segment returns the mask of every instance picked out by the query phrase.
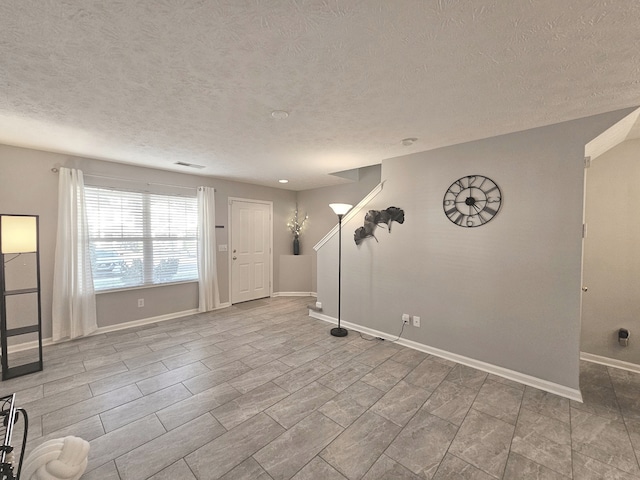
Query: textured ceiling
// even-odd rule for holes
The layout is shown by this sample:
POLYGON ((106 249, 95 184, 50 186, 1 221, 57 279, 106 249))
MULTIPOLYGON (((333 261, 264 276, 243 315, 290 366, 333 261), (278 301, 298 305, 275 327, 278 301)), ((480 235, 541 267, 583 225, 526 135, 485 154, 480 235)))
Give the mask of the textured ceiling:
POLYGON ((633 0, 478 0, 1 0, 0 5, 0 143, 14 145, 275 186, 279 178, 289 178, 288 188, 300 190, 346 181, 329 173, 379 163, 382 159, 609 111, 640 104, 640 2, 633 0), (207 168, 195 171, 173 165, 176 160, 203 165, 207 168), (288 119, 276 120, 269 115, 276 109, 290 112, 288 119), (418 137, 416 144, 406 147, 400 143, 404 137, 418 137))

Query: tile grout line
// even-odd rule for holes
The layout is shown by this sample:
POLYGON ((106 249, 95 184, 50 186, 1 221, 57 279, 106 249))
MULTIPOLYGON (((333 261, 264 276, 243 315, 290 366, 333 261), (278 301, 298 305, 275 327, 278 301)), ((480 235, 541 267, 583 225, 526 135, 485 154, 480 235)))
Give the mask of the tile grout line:
MULTIPOLYGON (((477 391, 472 402, 471 402, 470 406, 459 425, 451 424, 456 427, 456 433, 451 441, 448 446, 434 474, 434 478, 442 466, 442 462, 449 452, 451 446, 454 442, 461 428, 470 412, 473 408, 473 404, 474 404, 484 383, 487 381, 488 375, 484 380, 481 387, 477 391)), ((465 462, 490 476, 495 478, 495 477, 477 466, 470 463, 463 459, 459 459, 465 462)), ((446 377, 437 385, 439 386, 446 378, 446 377)), ((460 458, 452 453, 451 453, 453 457, 460 458)), ((444 419, 442 420, 449 421, 444 419)))
MULTIPOLYGON (((413 419, 420 411, 424 406, 424 405, 429 399, 446 378, 446 375, 430 393, 428 397, 426 398, 422 404, 403 426, 400 426, 400 430, 398 432, 389 443, 382 453, 381 455, 385 455, 387 451, 391 445, 403 431, 404 429, 413 419)), ((426 360, 432 357, 430 355, 424 359, 420 362, 409 372, 403 377, 400 381, 404 380, 407 376, 425 360, 426 360)), ((376 464, 377 460, 373 462, 373 463, 365 473, 363 476, 364 477, 369 473, 374 466, 376 464)), ((370 411, 377 402, 372 405, 364 412, 357 418, 359 418, 366 413, 370 411)), ((410 471, 412 471, 407 467, 400 463, 403 467, 410 471)), ((384 398, 387 392, 386 391, 380 399, 384 398)), ((441 419, 449 423, 452 423, 447 420, 441 419)), ((448 451, 448 447, 445 453, 445 457, 448 451)), ((452 369, 450 369, 448 373, 450 373, 452 369)), ((376 414, 376 412, 372 412, 370 413, 376 414)), ((432 415, 429 411, 428 414, 432 415)), ((414 385, 408 382, 410 385, 414 385)), ((423 388, 422 386, 417 388, 423 388)), ((434 477, 436 472, 437 474, 437 469, 434 475, 434 477)), ((396 386, 398 382, 397 381, 396 386)), ((394 356, 390 357, 391 358, 394 356)), ((438 415, 433 415, 436 416, 438 415)), ((455 440, 455 435, 454 438, 455 440)), ((444 455, 443 458, 444 460, 444 455)))
POLYGON ((631 440, 631 436, 625 415, 623 413, 622 409, 618 400, 618 394, 617 394, 613 380, 611 378, 609 367, 606 367, 607 374, 612 386, 615 399, 618 406, 624 427, 631 444, 634 457, 636 461, 636 465, 640 472, 640 463, 636 449, 631 440))
POLYGON ((506 473, 506 469, 509 462, 509 458, 512 451, 513 441, 515 437, 517 428, 518 428, 518 424, 523 406, 525 391, 526 393, 526 387, 522 391, 522 393, 518 409, 518 413, 516 417, 516 421, 514 427, 514 431, 511 438, 507 455, 507 460, 504 468, 500 477, 503 478, 506 473))
MULTIPOLYGON (((288 327, 294 325, 296 320, 303 320, 303 315, 293 315, 299 308, 295 306, 291 307, 286 305, 296 305, 298 304, 290 303, 284 304, 280 303, 278 310, 269 310, 269 303, 265 306, 256 307, 242 311, 232 312, 233 316, 234 322, 240 321, 237 328, 243 330, 250 327, 252 319, 261 322, 262 326, 258 329, 251 332, 249 334, 267 329, 271 326, 277 329, 276 335, 280 335, 284 332, 286 332, 288 327), (269 317, 269 319, 262 318, 262 316, 258 313, 261 311, 266 313, 262 314, 269 317), (278 325, 283 325, 283 327, 278 327, 278 325)), ((322 375, 309 382, 303 381, 305 382, 303 386, 291 392, 287 389, 285 389, 286 393, 285 397, 277 401, 274 405, 289 398, 301 389, 317 381, 324 376, 329 374, 334 370, 341 367, 341 366, 350 364, 353 365, 355 361, 354 358, 362 354, 371 348, 377 348, 382 342, 360 351, 356 354, 351 356, 346 360, 342 361, 338 367, 333 367, 323 362, 331 360, 328 356, 325 361, 318 359, 341 348, 346 344, 337 344, 331 345, 324 340, 326 339, 318 337, 319 339, 307 344, 303 338, 307 338, 307 333, 311 339, 314 333, 321 333, 316 331, 315 328, 311 328, 309 332, 304 332, 302 328, 300 331, 296 330, 296 333, 292 339, 296 344, 297 346, 304 345, 300 348, 290 353, 291 354, 302 352, 309 347, 313 348, 317 345, 322 345, 323 348, 330 348, 321 355, 312 359, 308 360, 301 364, 292 366, 287 364, 290 369, 285 372, 270 380, 272 382, 282 378, 294 372, 298 369, 303 368, 317 361, 319 365, 322 365, 330 368, 329 372, 322 375), (299 338, 301 339, 299 341, 295 340, 299 338)), ((393 377, 401 370, 392 370, 391 365, 385 370, 384 369, 384 365, 394 358, 393 357, 403 350, 397 350, 394 354, 386 358, 380 363, 375 364, 365 375, 359 376, 357 380, 350 385, 360 382, 362 382, 372 388, 371 392, 378 391, 382 394, 373 404, 368 406, 357 418, 352 421, 345 427, 339 424, 341 428, 341 432, 335 437, 337 438, 345 431, 356 421, 364 415, 372 411, 373 406, 375 405, 396 386, 401 382, 406 382, 406 378, 414 371, 421 362, 416 364, 406 365, 411 367, 408 372, 401 377, 393 377), (371 374, 371 382, 374 383, 378 382, 378 387, 375 386, 363 381, 364 377, 371 374), (374 372, 378 369, 380 369, 380 376, 378 380, 375 379, 376 375, 374 372), (390 372, 394 372, 385 377, 384 373, 385 371, 390 372), (388 385, 391 383, 393 383, 389 389, 388 385), (384 389, 378 388, 384 385, 384 389)), ((576 444, 574 440, 573 430, 574 428, 574 418, 573 413, 583 412, 590 415, 608 420, 608 410, 600 409, 600 407, 606 408, 610 407, 610 403, 607 399, 603 399, 603 401, 598 403, 593 403, 591 408, 595 407, 595 413, 590 412, 589 408, 582 410, 573 406, 570 401, 568 405, 569 415, 568 423, 570 458, 571 466, 570 475, 575 478, 576 472, 576 467, 580 467, 581 463, 593 460, 594 462, 603 464, 603 469, 605 466, 613 472, 623 472, 627 474, 629 473, 616 467, 619 463, 615 463, 610 464, 603 460, 599 460, 588 454, 586 455, 575 450, 576 444), (585 456, 576 464, 575 456, 578 452, 585 456)), ((206 375, 213 370, 202 362, 207 358, 194 361, 173 369, 169 369, 165 363, 166 360, 162 359, 157 362, 163 367, 164 371, 155 373, 151 376, 133 380, 129 383, 121 385, 116 388, 126 388, 135 385, 136 390, 141 397, 132 399, 125 403, 120 405, 117 405, 107 410, 95 414, 98 418, 99 425, 102 432, 105 432, 105 428, 103 420, 103 415, 116 408, 123 407, 132 402, 138 401, 140 399, 148 396, 143 393, 140 386, 141 382, 156 379, 166 374, 168 379, 171 379, 171 373, 180 368, 184 368, 190 365, 193 366, 198 363, 199 363, 206 368, 206 370, 202 369, 202 375, 206 375)), ((77 366, 81 366, 82 370, 64 377, 56 378, 54 373, 52 378, 54 379, 38 384, 33 384, 29 386, 29 382, 25 382, 26 387, 18 389, 21 391, 26 391, 25 395, 29 396, 34 399, 32 401, 44 400, 52 396, 71 390, 69 389, 65 389, 55 393, 55 394, 45 396, 45 386, 56 383, 58 384, 58 388, 63 386, 65 380, 72 383, 79 380, 72 378, 76 375, 83 375, 90 374, 86 376, 89 379, 91 371, 102 367, 106 367, 110 364, 101 365, 91 369, 87 369, 86 362, 92 360, 88 360, 80 360, 77 366), (42 398, 38 398, 37 391, 27 392, 27 390, 35 389, 40 388, 41 390, 42 398)), ((486 376, 483 380, 482 383, 473 396, 469 407, 460 421, 460 425, 459 426, 446 419, 443 419, 437 415, 429 413, 435 417, 439 418, 448 424, 455 426, 455 433, 448 445, 434 472, 434 476, 438 476, 438 472, 442 473, 443 461, 448 455, 459 459, 459 457, 450 453, 451 445, 455 442, 459 435, 461 426, 468 420, 470 413, 472 409, 482 413, 497 420, 505 421, 493 415, 500 414, 499 410, 494 411, 493 414, 481 412, 480 410, 476 410, 474 406, 478 399, 483 388, 491 382, 500 383, 486 376)), ((458 364, 454 364, 454 366, 450 368, 447 374, 436 384, 434 383, 435 387, 430 390, 429 394, 412 415, 401 425, 399 425, 400 428, 397 434, 391 438, 385 448, 380 455, 376 456, 372 464, 364 475, 367 475, 380 459, 382 455, 385 455, 389 448, 389 446, 395 442, 398 437, 404 430, 416 417, 424 408, 426 403, 428 402, 443 384, 444 381, 451 372, 458 364)), ((138 369, 142 369, 148 367, 154 363, 144 365, 132 369, 127 364, 122 361, 125 367, 124 371, 118 373, 114 373, 105 377, 99 378, 90 382, 81 383, 72 388, 81 388, 86 384, 88 388, 87 391, 89 396, 86 400, 100 397, 102 395, 106 395, 115 390, 108 390, 97 395, 95 389, 99 386, 98 382, 112 378, 118 375, 125 375, 138 369)), ((197 326, 192 326, 185 320, 179 324, 173 325, 171 329, 167 329, 165 333, 169 332, 167 338, 172 339, 176 337, 172 335, 178 333, 182 325, 190 331, 187 333, 184 341, 188 343, 199 335, 201 339, 195 339, 196 342, 202 339, 207 339, 208 338, 203 336, 198 332, 206 330, 207 324, 199 322, 197 326), (191 340, 186 340, 187 337, 191 340)), ((514 440, 518 426, 525 412, 524 400, 527 394, 527 386, 522 391, 519 397, 520 401, 515 419, 515 423, 513 427, 513 434, 511 435, 511 439, 508 445, 506 462, 501 474, 503 478, 506 473, 506 468, 509 462, 509 459, 512 453, 515 454, 512 450, 514 440)), ((624 427, 624 431, 629 443, 634 425, 631 421, 631 417, 622 414, 622 410, 618 401, 619 395, 618 390, 616 389, 612 380, 612 375, 611 370, 607 367, 607 377, 611 383, 611 386, 616 406, 624 427)), ((322 406, 316 406, 311 411, 307 411, 304 417, 300 418, 296 423, 287 429, 270 414, 265 411, 270 407, 263 408, 260 412, 264 412, 271 420, 285 430, 276 437, 277 438, 270 441, 265 445, 259 448, 263 448, 284 435, 288 431, 300 422, 307 418, 315 412, 318 412, 324 417, 337 423, 325 413, 319 411, 322 406)), ((549 415, 550 414, 556 415, 556 410, 557 402, 550 397, 548 400, 552 403, 547 403, 547 398, 542 399, 542 396, 539 402, 532 403, 530 406, 534 406, 540 403, 541 413, 537 413, 535 414, 540 415, 541 419, 547 418, 547 419, 560 422, 566 426, 566 424, 549 415), (548 406, 551 410, 547 409, 548 406)), ((175 405, 194 397, 196 395, 188 389, 184 383, 188 380, 193 378, 197 378, 198 376, 186 378, 181 378, 181 374, 175 376, 181 381, 167 380, 167 386, 163 382, 159 380, 157 385, 163 385, 163 388, 149 393, 149 395, 159 392, 177 385, 181 385, 189 394, 187 398, 173 402, 169 406, 175 405)), ((78 355, 83 356, 81 355, 97 359, 101 356, 93 356, 92 350, 97 350, 103 347, 98 343, 97 343, 90 348, 85 348, 84 350, 72 351, 67 352, 65 355, 56 355, 56 358, 64 359, 67 355, 70 358, 79 358, 78 355)), ((258 349, 252 353, 248 353, 238 360, 250 369, 247 373, 259 367, 252 367, 243 361, 247 360, 248 363, 257 364, 249 361, 248 358, 253 355, 263 354, 267 354, 274 349, 278 348, 275 346, 262 350, 258 349)), ((229 317, 220 315, 216 316, 213 316, 209 319, 210 325, 217 325, 219 320, 221 326, 223 324, 228 325, 229 317)), ((152 412, 155 419, 162 427, 163 433, 159 437, 171 433, 171 430, 167 430, 167 427, 163 424, 158 415, 159 410, 156 409, 152 412)), ((232 467, 231 470, 235 468, 248 458, 252 458, 262 470, 262 471, 269 479, 271 476, 253 456, 256 452, 246 457, 240 462, 232 467)), ((314 456, 297 470, 294 476, 307 467, 316 458, 326 462, 323 457, 320 457, 320 452, 314 456)), ((636 466, 640 467, 640 450, 636 450, 631 442, 630 445, 636 465, 636 466)), ((172 348, 183 347, 185 350, 184 354, 188 355, 199 347, 197 347, 192 350, 186 347, 181 343, 174 343, 166 348, 172 348)), ((558 473, 554 468, 548 467, 526 456, 522 457, 543 468, 547 468, 551 471, 561 475, 559 471, 558 473)), ((149 351, 141 352, 135 356, 128 359, 135 363, 132 359, 134 359, 140 356, 164 351, 164 348, 156 351, 149 351)), ((114 469, 119 478, 122 478, 120 471, 116 462, 117 458, 113 458, 104 464, 105 465, 112 461, 114 462, 114 469)), ((489 407, 490 412, 493 404, 488 397, 483 396, 483 402, 477 406, 486 405, 489 407)), ((31 441, 37 441, 39 437, 44 437, 43 426, 43 419, 40 415, 40 429, 41 435, 31 441)), ((230 341, 232 345, 236 340, 236 338, 228 336, 216 343, 230 341)), ((180 461, 180 458, 173 463, 162 470, 153 474, 145 478, 151 478, 180 461)), ((195 448, 181 457, 181 458, 185 464, 186 462, 183 458, 203 447, 201 446, 192 448, 195 448)), ((234 397, 215 407, 217 408, 228 404, 238 397, 234 397)), ((61 407, 48 413, 55 413, 57 410, 69 407, 83 400, 79 400, 79 401, 66 406, 61 407)), ((211 410, 210 410, 202 414, 207 414, 211 416, 212 419, 219 423, 211 410)), ((142 340, 143 342, 145 338, 144 334, 140 337, 140 331, 132 332, 142 340)), ((628 409, 635 408, 635 403, 631 406, 631 399, 624 404, 628 405, 628 409)), ((240 397, 249 393, 259 387, 256 387, 243 394, 242 392, 238 392, 240 397)), ((224 432, 228 432, 233 430, 222 426, 223 433, 219 434, 224 436, 224 432)), ((187 464, 188 470, 197 478, 194 471, 188 463, 187 464)), ((149 329, 145 329, 147 334, 148 333, 153 335, 163 333, 161 332, 150 332, 149 329)), ((277 355, 277 358, 271 359, 274 361, 282 359, 282 357, 288 354, 277 355)), ((474 464, 460 458, 460 462, 464 462, 476 468, 474 464)), ((251 347, 251 343, 260 344, 260 339, 257 339, 247 344, 251 347)), ((67 350, 72 350, 87 344, 79 344, 67 350)), ((85 419, 63 428, 69 428, 81 422, 83 422, 87 419, 85 419)), ((537 394, 529 398, 529 401, 533 401, 537 399, 537 394)), ((218 382, 215 386, 212 386, 202 392, 198 392, 198 394, 220 385, 218 382)), ((155 439, 151 439, 140 445, 142 447, 155 439)), ((104 435, 117 431, 117 429, 111 432, 105 433, 95 438, 100 438, 104 435)), ((341 471, 331 463, 327 462, 331 467, 339 471, 341 471)), ((367 357, 372 363, 375 358, 375 354, 371 357, 367 357)), ((229 329, 224 329, 225 332, 233 331, 233 326, 229 329)), ((626 380, 626 377, 620 379, 619 384, 625 386, 626 384, 620 383, 622 380, 626 380)), ((219 353, 225 356, 225 352, 229 353, 229 349, 219 353)), ((220 335, 220 332, 215 332, 211 334, 214 336, 220 335)), ((405 468, 407 468, 400 460, 398 464, 405 468)), ((343 389, 339 392, 334 392, 337 396, 346 389, 343 389)), ((265 335, 264 339, 268 341, 271 337, 265 335)), ((626 390, 620 390, 620 395, 626 392, 626 390)), ((115 342, 109 345, 115 346, 119 344, 115 342)), ((57 373, 63 373, 63 369, 59 369, 57 373)), ((613 423, 619 424, 617 428, 621 427, 617 420, 613 423)), ((96 425, 92 427, 95 430, 99 430, 96 425)), ((344 357, 348 356, 347 352, 343 352, 344 357)), ((37 420, 33 426, 37 429, 37 420)), ((231 378, 232 379, 238 378, 239 374, 231 378)), ((328 445, 335 441, 334 437, 328 445)), ((183 353, 174 355, 177 357, 183 354, 183 353)), ((184 374, 185 375, 189 374, 187 369, 184 374)), ((150 381, 149 385, 150 387, 154 384, 150 381)), ((628 410, 634 414, 635 410, 628 410)), ((243 338, 243 335, 239 335, 238 338, 243 338)), ((432 356, 429 356, 422 360, 423 361, 432 356)), ((200 371, 198 366, 195 371, 200 371)), ((586 446, 589 442, 585 439, 586 446)), ((200 317, 194 317, 194 319, 200 319, 200 317)), ((110 355, 106 351, 104 355, 110 355)), ((71 415, 73 418, 73 412, 69 412, 71 415)), ((627 468, 626 464, 620 464, 627 468)), ((556 466, 554 462, 551 462, 552 465, 556 466)), ((464 376, 458 380, 462 381, 464 376)), ((124 425, 119 428, 123 428, 127 425, 124 425)), ((50 432, 51 435, 57 432, 50 432)), ((286 341, 281 344, 286 345, 286 341)), ((300 377, 304 379, 304 374, 300 377)), ((588 435, 591 430, 587 430, 588 435)), ((627 454, 625 458, 630 458, 627 454)), ((491 478, 496 478, 492 474, 491 478)), ((78 393, 79 398, 82 394, 78 393)), ((625 453, 627 450, 626 445, 625 447, 625 453)), ((381 359, 382 356, 376 357, 381 359)), ((358 347, 362 344, 358 343, 358 347)), ((620 437, 622 440, 622 432, 620 437)), ((597 447, 597 443, 593 445, 597 447)), ((183 470, 186 474, 187 470, 183 470)), ((157 329, 157 326, 152 327, 157 329)), ((597 380, 598 377, 593 377, 597 380)), ((461 384, 466 386, 466 383, 461 384)), ((513 395, 509 394, 510 398, 513 395)), ((205 445, 215 440, 206 443, 205 445)), ((479 470, 484 472, 484 470, 480 469, 479 470)), ((338 360, 339 356, 335 358, 338 360)), ((18 382, 16 386, 20 385, 18 382)), ((598 453, 597 456, 602 455, 598 453)), ((178 470, 182 469, 181 466, 178 470)), ((144 344, 146 347, 147 343, 144 344)), ((59 363, 64 364, 64 362, 59 363)))

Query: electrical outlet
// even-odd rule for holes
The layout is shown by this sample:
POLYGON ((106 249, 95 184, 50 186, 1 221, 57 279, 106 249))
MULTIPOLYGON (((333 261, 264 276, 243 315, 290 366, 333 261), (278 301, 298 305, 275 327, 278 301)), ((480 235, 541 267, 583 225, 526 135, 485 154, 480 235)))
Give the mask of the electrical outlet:
POLYGON ((413 326, 416 327, 420 327, 420 320, 421 320, 419 316, 413 316, 413 326))
POLYGON ((320 302, 316 302, 316 308, 318 309, 322 309, 322 303, 320 302))
POLYGON ((144 307, 144 299, 140 298, 142 299, 138 299, 138 306, 139 308, 144 307))
POLYGON ((402 314, 402 321, 404 325, 408 325, 410 322, 410 315, 408 314, 402 314))

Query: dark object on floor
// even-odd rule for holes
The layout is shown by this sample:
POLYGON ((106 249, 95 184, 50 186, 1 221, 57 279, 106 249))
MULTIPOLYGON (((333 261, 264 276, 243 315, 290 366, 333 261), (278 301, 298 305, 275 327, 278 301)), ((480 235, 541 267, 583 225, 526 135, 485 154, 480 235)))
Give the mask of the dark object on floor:
POLYGON ((4 480, 19 480, 23 463, 27 441, 28 427, 28 416, 26 410, 16 407, 16 393, 0 397, 0 434, 1 438, 0 451, 0 478, 4 480), (15 443, 21 444, 21 449, 19 453, 15 451, 12 442, 13 431, 16 423, 20 417, 21 412, 24 423, 22 440, 15 443), (17 472, 13 472, 17 466, 17 472))

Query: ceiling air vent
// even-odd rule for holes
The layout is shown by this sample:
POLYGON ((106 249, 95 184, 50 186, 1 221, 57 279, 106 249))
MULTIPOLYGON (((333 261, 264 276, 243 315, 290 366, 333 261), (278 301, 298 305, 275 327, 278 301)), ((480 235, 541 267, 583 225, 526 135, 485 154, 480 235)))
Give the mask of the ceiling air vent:
POLYGON ((178 161, 173 164, 175 164, 181 166, 198 169, 202 169, 206 168, 205 166, 196 164, 187 163, 187 162, 178 161))

